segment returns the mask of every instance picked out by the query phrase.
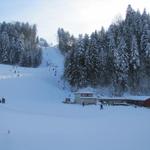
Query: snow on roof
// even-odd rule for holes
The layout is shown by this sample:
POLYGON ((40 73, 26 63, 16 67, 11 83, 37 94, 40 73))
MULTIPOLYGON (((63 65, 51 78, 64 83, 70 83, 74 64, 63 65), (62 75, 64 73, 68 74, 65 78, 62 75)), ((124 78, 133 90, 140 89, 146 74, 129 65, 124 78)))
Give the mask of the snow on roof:
POLYGON ((98 98, 94 96, 90 96, 88 97, 80 97, 82 100, 82 98, 85 99, 92 99, 90 98, 95 99, 96 99, 98 98))
POLYGON ((79 89, 78 93, 95 93, 93 88, 89 87, 84 88, 80 89, 79 89))
POLYGON ((107 97, 103 96, 105 97, 99 97, 99 99, 103 99, 108 100, 106 99, 111 100, 132 100, 139 101, 137 100, 141 101, 144 101, 149 98, 150 98, 150 96, 130 96, 116 97, 107 97))
POLYGON ((73 94, 94 94, 94 92, 76 92, 73 94))

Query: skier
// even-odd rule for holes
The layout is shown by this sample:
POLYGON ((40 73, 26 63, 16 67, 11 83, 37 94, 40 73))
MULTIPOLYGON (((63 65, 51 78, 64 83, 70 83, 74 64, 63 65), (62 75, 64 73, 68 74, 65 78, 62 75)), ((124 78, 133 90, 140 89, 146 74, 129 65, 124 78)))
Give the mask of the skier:
POLYGON ((103 108, 103 105, 101 103, 100 105, 100 110, 104 109, 103 108))
POLYGON ((10 134, 10 130, 8 130, 8 134, 10 134))
POLYGON ((56 76, 56 71, 55 69, 54 76, 56 76))
POLYGON ((3 96, 1 101, 4 105, 5 101, 5 98, 3 96))
POLYGON ((85 104, 83 101, 82 104, 83 108, 85 104))

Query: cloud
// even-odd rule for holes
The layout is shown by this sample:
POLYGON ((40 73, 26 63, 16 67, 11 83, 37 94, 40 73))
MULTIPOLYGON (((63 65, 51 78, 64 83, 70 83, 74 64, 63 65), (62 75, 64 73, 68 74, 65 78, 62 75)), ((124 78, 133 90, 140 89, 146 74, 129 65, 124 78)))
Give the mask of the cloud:
POLYGON ((58 27, 62 27, 67 30, 76 35, 80 33, 90 33, 96 29, 100 29, 103 25, 106 29, 118 14, 121 14, 124 19, 126 10, 128 4, 131 4, 135 10, 139 8, 142 13, 144 8, 147 8, 147 11, 150 11, 150 1, 148 0, 91 0, 31 0, 6 0, 1 2, 0 9, 0 21, 22 21, 26 22, 27 21, 31 23, 31 24, 36 23, 38 27, 38 34, 43 37, 47 39, 48 41, 52 41, 56 42, 56 35, 58 27))

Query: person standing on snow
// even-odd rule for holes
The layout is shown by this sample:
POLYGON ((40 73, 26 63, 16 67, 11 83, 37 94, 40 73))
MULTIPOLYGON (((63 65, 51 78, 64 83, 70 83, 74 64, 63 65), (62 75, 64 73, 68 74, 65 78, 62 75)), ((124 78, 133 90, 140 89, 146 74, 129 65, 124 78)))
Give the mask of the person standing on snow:
POLYGON ((101 103, 100 105, 100 110, 104 109, 103 108, 103 105, 101 103))

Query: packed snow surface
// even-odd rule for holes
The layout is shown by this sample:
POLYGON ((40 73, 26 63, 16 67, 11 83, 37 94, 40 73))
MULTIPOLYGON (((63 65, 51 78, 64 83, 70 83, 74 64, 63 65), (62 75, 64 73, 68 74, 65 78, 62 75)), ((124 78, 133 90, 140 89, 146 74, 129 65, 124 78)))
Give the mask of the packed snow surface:
POLYGON ((104 106, 104 110, 100 110, 99 106, 93 105, 87 106, 75 105, 71 104, 69 105, 61 103, 70 93, 69 89, 64 86, 61 76, 63 73, 63 66, 64 60, 58 49, 54 48, 48 48, 44 50, 43 57, 43 62, 39 68, 31 68, 15 67, 4 65, 0 65, 0 97, 6 97, 6 104, 0 104, 0 150, 74 150, 150 150, 149 140, 150 130, 150 109, 118 106, 104 106))

